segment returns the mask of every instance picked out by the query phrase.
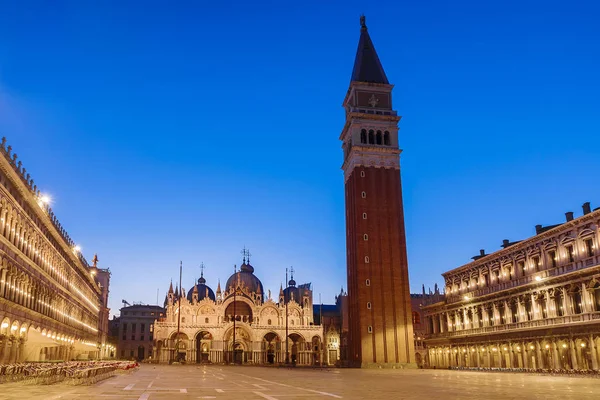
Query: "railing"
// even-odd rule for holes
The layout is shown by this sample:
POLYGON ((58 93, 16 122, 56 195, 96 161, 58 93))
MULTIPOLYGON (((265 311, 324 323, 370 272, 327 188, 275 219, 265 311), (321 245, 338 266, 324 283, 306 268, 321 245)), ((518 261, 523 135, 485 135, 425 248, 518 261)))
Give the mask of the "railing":
POLYGON ((591 312, 593 313, 577 314, 526 321, 514 323, 491 326, 468 329, 464 329, 455 331, 430 334, 426 337, 429 339, 464 336, 494 333, 522 329, 527 329, 562 325, 600 320, 600 312, 591 312))
POLYGON ((393 110, 383 110, 374 108, 370 108, 350 107, 350 112, 362 113, 369 114, 378 115, 393 116, 397 116, 397 112, 393 110))
POLYGON ((463 292, 459 294, 446 294, 446 303, 449 304, 459 302, 464 300, 465 296, 471 299, 477 297, 499 292, 532 283, 538 283, 542 281, 546 278, 559 276, 579 270, 595 266, 600 263, 600 256, 593 256, 588 258, 548 269, 520 278, 502 282, 468 292, 463 292), (536 280, 539 276, 540 281, 536 280))

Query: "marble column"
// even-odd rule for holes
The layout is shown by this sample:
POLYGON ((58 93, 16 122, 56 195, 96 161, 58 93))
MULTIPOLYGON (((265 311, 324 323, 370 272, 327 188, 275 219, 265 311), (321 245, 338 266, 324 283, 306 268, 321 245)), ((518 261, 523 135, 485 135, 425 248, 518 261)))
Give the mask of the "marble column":
POLYGON ((560 360, 559 358, 558 345, 556 341, 557 340, 554 340, 551 345, 551 349, 553 353, 554 368, 557 369, 561 369, 560 360))
POLYGON ((574 370, 578 370, 579 369, 578 366, 576 350, 574 342, 572 339, 569 339, 569 347, 571 359, 572 367, 574 370))
POLYGON ((541 347, 541 343, 538 341, 537 340, 535 344, 536 356, 536 368, 541 369, 545 368, 544 367, 544 363, 542 355, 541 347))
POLYGON ((594 340, 594 338, 592 334, 590 334, 589 339, 589 345, 591 354, 592 364, 592 369, 596 371, 598 370, 598 359, 596 351, 596 344, 594 340))

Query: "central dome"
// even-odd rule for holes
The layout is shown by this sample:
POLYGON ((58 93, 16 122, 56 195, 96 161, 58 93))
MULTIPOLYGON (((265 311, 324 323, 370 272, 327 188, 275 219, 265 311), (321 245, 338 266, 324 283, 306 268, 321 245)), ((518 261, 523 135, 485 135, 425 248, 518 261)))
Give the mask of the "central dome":
MULTIPOLYGON (((213 291, 210 287, 206 285, 206 280, 202 277, 198 280, 198 284, 195 286, 198 292, 198 302, 205 298, 209 298, 211 300, 215 301, 215 295, 213 291)), ((193 298, 193 292, 194 287, 187 292, 187 297, 188 301, 192 302, 193 298)))
POLYGON ((261 295, 264 293, 263 286, 261 282, 253 273, 254 269, 249 263, 247 264, 244 262, 241 266, 239 271, 230 276, 226 284, 226 290, 228 290, 232 287, 237 287, 238 285, 242 285, 247 287, 250 293, 260 293, 261 295))

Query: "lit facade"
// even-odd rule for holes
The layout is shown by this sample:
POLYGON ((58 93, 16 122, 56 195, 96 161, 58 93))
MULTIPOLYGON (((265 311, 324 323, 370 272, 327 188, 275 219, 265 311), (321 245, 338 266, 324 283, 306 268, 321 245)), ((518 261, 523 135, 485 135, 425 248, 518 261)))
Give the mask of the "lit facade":
POLYGON ((284 363, 286 359, 286 320, 287 324, 287 360, 298 365, 314 365, 322 362, 323 327, 314 324, 312 291, 309 284, 297 285, 293 278, 288 282, 288 287, 280 289, 279 295, 274 301, 269 290, 266 299, 261 281, 254 275, 254 268, 245 259, 240 269, 229 278, 222 292, 220 282, 215 295, 202 276, 189 292, 170 286, 165 303, 166 317, 157 321, 154 326, 155 345, 153 358, 162 363, 172 362, 201 363, 241 363, 264 364, 284 363))
POLYGON ((110 272, 88 264, 78 248, 61 225, 49 206, 47 197, 42 195, 12 149, 3 137, 0 149, 0 364, 9 362, 85 358, 104 358, 110 355, 111 347, 106 341, 108 326, 108 291, 110 272))
POLYGON ((341 134, 344 161, 342 166, 345 182, 346 230, 349 328, 348 335, 348 361, 350 366, 359 367, 379 366, 402 367, 416 367, 414 349, 411 306, 400 172, 400 152, 398 138, 398 123, 401 118, 392 107, 392 88, 380 62, 362 16, 360 38, 350 85, 343 103, 346 113, 346 121, 341 134))
POLYGON ((592 211, 589 202, 583 205, 583 215, 574 220, 572 212, 566 213, 566 222, 548 227, 536 226, 536 235, 525 240, 512 243, 505 239, 501 250, 486 255, 483 250, 472 262, 443 274, 445 281, 445 296, 435 295, 426 305, 428 364, 432 367, 460 366, 464 367, 598 370, 600 338, 600 254, 598 247, 600 220, 600 208, 592 211))

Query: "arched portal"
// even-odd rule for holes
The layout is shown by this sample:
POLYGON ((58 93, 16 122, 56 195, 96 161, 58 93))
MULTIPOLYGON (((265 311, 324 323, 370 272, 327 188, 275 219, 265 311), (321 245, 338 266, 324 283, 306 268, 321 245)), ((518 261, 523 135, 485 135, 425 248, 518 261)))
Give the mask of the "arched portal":
POLYGON ((320 365, 322 361, 322 345, 321 338, 317 335, 313 336, 311 341, 312 359, 312 364, 315 365, 320 365))
POLYGON ((236 325, 235 332, 233 327, 227 331, 224 337, 226 345, 225 363, 235 363, 240 364, 252 361, 251 340, 251 336, 247 329, 243 327, 243 324, 236 325))
POLYGON ((288 336, 288 343, 290 340, 292 345, 288 344, 289 360, 292 364, 296 364, 301 350, 303 350, 305 346, 305 342, 304 338, 300 335, 296 333, 293 333, 288 336))
POLYGON ((189 338, 186 334, 181 332, 178 335, 176 331, 172 335, 169 342, 170 356, 170 361, 184 363, 186 360, 186 355, 188 347, 189 342, 189 338))
POLYGON ((211 333, 207 331, 200 331, 196 336, 196 363, 206 363, 210 362, 210 356, 209 358, 210 351, 212 344, 213 337, 211 333))
POLYGON ((265 334, 263 338, 263 350, 266 350, 266 359, 269 364, 274 364, 276 360, 277 356, 280 352, 281 345, 281 341, 278 335, 274 332, 270 332, 265 334))

